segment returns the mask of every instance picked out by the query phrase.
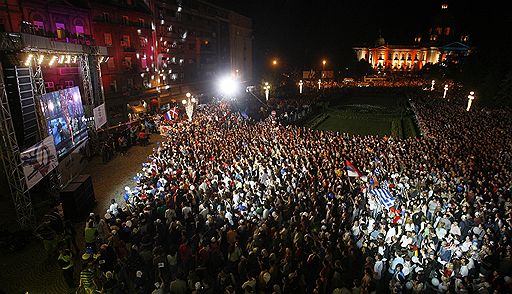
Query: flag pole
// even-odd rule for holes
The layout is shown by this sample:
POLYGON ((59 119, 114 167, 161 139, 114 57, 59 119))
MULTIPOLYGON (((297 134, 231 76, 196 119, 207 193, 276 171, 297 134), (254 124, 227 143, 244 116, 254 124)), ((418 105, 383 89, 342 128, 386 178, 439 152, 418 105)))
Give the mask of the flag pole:
POLYGON ((350 175, 349 177, 347 173, 348 179, 348 181, 351 189, 351 193, 354 189, 354 188, 351 182, 350 177, 350 175))

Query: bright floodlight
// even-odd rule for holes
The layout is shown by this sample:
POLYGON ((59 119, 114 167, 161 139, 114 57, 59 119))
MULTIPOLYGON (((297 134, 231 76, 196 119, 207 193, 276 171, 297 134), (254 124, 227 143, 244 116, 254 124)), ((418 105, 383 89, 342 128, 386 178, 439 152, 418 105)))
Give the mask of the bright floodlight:
POLYGON ((238 91, 239 87, 239 86, 238 82, 234 79, 230 77, 223 77, 219 82, 219 89, 222 94, 229 96, 233 95, 238 91))

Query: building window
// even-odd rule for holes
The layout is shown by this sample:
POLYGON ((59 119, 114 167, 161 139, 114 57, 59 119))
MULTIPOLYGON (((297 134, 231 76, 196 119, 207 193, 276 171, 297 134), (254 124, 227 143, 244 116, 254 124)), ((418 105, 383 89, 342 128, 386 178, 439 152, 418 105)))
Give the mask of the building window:
POLYGON ((74 86, 74 81, 72 80, 67 80, 69 81, 65 81, 64 86, 66 88, 70 88, 74 86))
POLYGON ((84 27, 82 26, 77 26, 79 25, 75 26, 75 30, 76 34, 78 34, 83 35, 84 33, 84 27))
POLYGON ((140 27, 144 27, 144 23, 145 23, 144 19, 140 18, 138 19, 138 23, 140 27))
POLYGON ((33 22, 33 26, 35 29, 44 31, 44 22, 42 21, 38 21, 34 20, 33 22))
POLYGON ((111 57, 108 59, 107 66, 108 64, 108 69, 115 69, 115 64, 114 59, 115 58, 111 57))
POLYGON ((130 24, 129 23, 129 19, 128 16, 122 16, 122 23, 126 25, 130 24))
POLYGON ((110 91, 113 92, 117 92, 117 82, 116 80, 112 80, 110 83, 110 91))
POLYGON ((129 35, 123 35, 121 42, 121 46, 124 47, 130 47, 130 39, 129 35))
POLYGON ((109 13, 105 12, 104 11, 103 16, 105 22, 109 22, 111 21, 111 17, 109 13))
POLYGON ((132 67, 132 58, 127 56, 125 56, 123 62, 124 65, 127 69, 131 69, 132 67))
POLYGON ((60 39, 65 38, 65 24, 61 23, 57 23, 55 24, 57 32, 57 37, 60 39))
POLYGON ((143 69, 147 67, 147 59, 144 57, 142 57, 141 60, 141 66, 143 69))
POLYGON ((141 48, 145 48, 147 46, 147 42, 148 42, 146 37, 139 37, 140 42, 140 46, 141 48))
POLYGON ((45 82, 45 87, 47 91, 51 91, 55 90, 55 86, 53 81, 49 81, 51 82, 45 82))
POLYGON ((105 46, 112 46, 112 37, 111 33, 104 33, 105 46))

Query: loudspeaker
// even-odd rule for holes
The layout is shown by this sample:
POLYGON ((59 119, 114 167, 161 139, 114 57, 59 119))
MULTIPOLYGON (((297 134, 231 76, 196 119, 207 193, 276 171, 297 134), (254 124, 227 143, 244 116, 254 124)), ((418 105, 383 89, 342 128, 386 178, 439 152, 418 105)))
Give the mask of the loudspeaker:
POLYGON ((5 89, 9 99, 9 105, 11 110, 13 122, 16 127, 16 135, 21 151, 35 144, 40 140, 38 132, 39 132, 37 122, 36 107, 40 107, 35 104, 31 73, 29 67, 16 67, 4 68, 5 89))
POLYGON ((63 189, 61 190, 60 194, 64 215, 65 218, 71 220, 81 220, 81 218, 88 215, 91 211, 95 204, 95 198, 91 175, 81 175, 77 177, 63 189))

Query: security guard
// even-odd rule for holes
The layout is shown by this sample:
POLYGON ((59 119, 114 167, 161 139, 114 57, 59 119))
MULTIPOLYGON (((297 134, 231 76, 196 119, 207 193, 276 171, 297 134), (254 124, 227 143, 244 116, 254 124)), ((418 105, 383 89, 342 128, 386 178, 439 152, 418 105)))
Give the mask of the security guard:
POLYGON ((61 249, 60 252, 58 259, 58 263, 61 268, 62 269, 64 278, 70 289, 71 288, 75 288, 74 277, 74 267, 73 258, 71 250, 67 249, 61 249))

